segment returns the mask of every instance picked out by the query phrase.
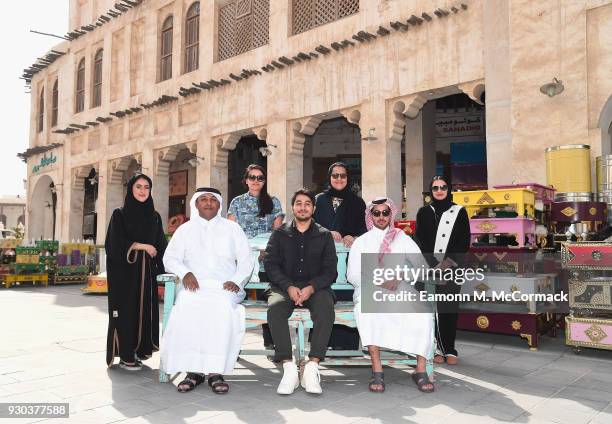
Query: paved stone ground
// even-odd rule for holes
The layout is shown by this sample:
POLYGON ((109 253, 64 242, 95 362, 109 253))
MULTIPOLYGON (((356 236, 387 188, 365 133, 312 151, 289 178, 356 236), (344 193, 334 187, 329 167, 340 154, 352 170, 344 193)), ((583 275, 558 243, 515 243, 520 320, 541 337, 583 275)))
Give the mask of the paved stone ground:
MULTIPOLYGON (((456 423, 516 422, 523 423, 612 423, 612 352, 586 350, 578 357, 563 342, 562 335, 555 339, 544 337, 538 352, 529 352, 524 341, 518 338, 463 332, 459 333, 460 366, 436 368, 436 393, 422 395, 411 382, 408 369, 386 369, 387 391, 382 395, 367 392, 367 383, 370 371, 364 367, 331 368, 322 371, 324 393, 320 396, 310 395, 299 389, 290 397, 280 397, 274 392, 280 377, 279 370, 263 357, 245 357, 230 377, 231 393, 224 396, 215 395, 205 385, 188 394, 179 394, 174 385, 157 383, 158 355, 147 361, 142 371, 129 373, 115 366, 108 370, 105 364, 106 296, 82 295, 76 285, 43 288, 21 287, 0 290, 0 320, 2 340, 0 347, 0 402, 70 402, 70 420, 55 419, 50 422, 93 423, 232 423, 236 422, 259 423, 391 423, 395 422, 456 423)), ((256 346, 261 344, 261 335, 249 332, 244 345, 256 346)), ((6 419, 7 423, 36 422, 32 419, 6 419)))

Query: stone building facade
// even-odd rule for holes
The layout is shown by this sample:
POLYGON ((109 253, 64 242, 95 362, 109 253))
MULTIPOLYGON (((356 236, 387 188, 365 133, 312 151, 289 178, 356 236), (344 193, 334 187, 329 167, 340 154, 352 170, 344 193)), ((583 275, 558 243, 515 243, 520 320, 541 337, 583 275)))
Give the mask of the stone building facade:
POLYGON ((12 229, 16 227, 20 224, 25 226, 25 221, 26 199, 21 196, 2 196, 0 199, 0 223, 2 223, 3 228, 7 228, 12 229))
POLYGON ((32 87, 30 147, 24 154, 28 164, 27 238, 78 239, 88 235, 103 241, 111 211, 123 203, 125 180, 138 169, 152 177, 155 206, 164 219, 185 210, 185 201, 196 186, 219 186, 226 198, 238 188, 242 165, 257 155, 267 165, 269 191, 278 197, 286 210, 291 193, 300 186, 318 182, 324 165, 337 158, 355 160, 358 186, 365 200, 382 194, 404 203, 407 217, 414 217, 427 181, 437 170, 436 154, 449 149, 436 135, 442 112, 478 114, 479 140, 486 144, 485 182, 491 185, 516 181, 545 182, 544 148, 561 144, 590 144, 593 157, 612 150, 610 137, 612 78, 612 1, 606 0, 512 0, 199 0, 70 0, 70 39, 54 47, 51 60, 41 64, 27 77, 32 87), (555 77, 562 81, 565 91, 553 98, 540 93, 540 87, 555 77))

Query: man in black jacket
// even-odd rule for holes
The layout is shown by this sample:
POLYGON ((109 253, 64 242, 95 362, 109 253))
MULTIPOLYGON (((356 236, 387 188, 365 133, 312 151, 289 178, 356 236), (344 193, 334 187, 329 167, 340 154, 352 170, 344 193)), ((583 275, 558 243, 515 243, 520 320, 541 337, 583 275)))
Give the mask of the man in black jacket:
POLYGON ((300 383, 296 364, 292 360, 292 352, 288 321, 295 307, 306 307, 310 310, 313 326, 309 361, 305 366, 301 384, 309 393, 321 393, 318 363, 324 358, 335 317, 333 292, 330 287, 337 278, 337 260, 334 242, 331 233, 312 220, 315 200, 313 193, 305 189, 300 189, 292 196, 292 207, 295 220, 284 224, 272 233, 266 249, 264 265, 271 283, 271 293, 268 299, 267 319, 275 346, 275 360, 283 363, 283 377, 277 390, 278 394, 291 394, 300 383))

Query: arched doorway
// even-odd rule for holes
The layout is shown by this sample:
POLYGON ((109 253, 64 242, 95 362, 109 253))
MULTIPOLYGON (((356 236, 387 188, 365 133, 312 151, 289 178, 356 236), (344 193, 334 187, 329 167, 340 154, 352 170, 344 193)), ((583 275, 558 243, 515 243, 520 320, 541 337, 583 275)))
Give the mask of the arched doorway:
POLYGON ((97 224, 97 211, 98 189, 98 175, 95 168, 91 168, 90 173, 85 177, 84 188, 83 217, 82 234, 84 240, 92 240, 96 244, 97 224))
POLYGON ((55 234, 57 203, 56 187, 52 179, 47 175, 43 175, 37 181, 31 195, 28 229, 29 239, 55 239, 55 234))
POLYGON ((351 123, 345 118, 341 116, 323 120, 311 136, 307 136, 304 144, 303 163, 303 182, 304 186, 313 190, 318 193, 328 188, 327 170, 332 163, 342 161, 348 165, 352 189, 356 194, 361 195, 362 187, 360 127, 351 123))
POLYGON ((191 152, 187 147, 183 147, 177 154, 175 160, 171 162, 168 172, 168 183, 169 187, 168 194, 168 219, 175 217, 180 217, 184 218, 190 216, 189 200, 196 188, 196 168, 201 164, 201 160, 197 158, 196 154, 191 152))
POLYGON ((73 179, 71 184, 69 220, 69 232, 68 236, 70 240, 96 240, 97 224, 98 175, 96 168, 97 165, 88 165, 73 169, 73 179))
POLYGON ((611 95, 602 109, 602 111, 599 118, 598 125, 601 130, 601 137, 602 147, 601 149, 602 155, 608 155, 612 154, 612 95, 611 95))
MULTIPOLYGON (((608 203, 608 224, 612 225, 612 191, 610 188, 609 181, 603 176, 607 175, 609 168, 609 160, 601 158, 597 163, 598 165, 595 171, 595 177, 596 185, 595 189, 598 193, 598 200, 608 203)), ((598 124, 601 131, 601 138, 602 142, 601 151, 602 156, 612 155, 612 94, 608 99, 601 112, 598 124)))
POLYGON ((402 146, 402 152, 405 158, 402 175, 402 183, 406 204, 407 218, 415 219, 417 210, 423 205, 423 195, 428 189, 428 185, 433 175, 443 175, 450 179, 453 185, 453 190, 478 190, 487 188, 487 164, 485 106, 476 102, 463 93, 457 93, 427 101, 414 119, 407 119, 402 146))

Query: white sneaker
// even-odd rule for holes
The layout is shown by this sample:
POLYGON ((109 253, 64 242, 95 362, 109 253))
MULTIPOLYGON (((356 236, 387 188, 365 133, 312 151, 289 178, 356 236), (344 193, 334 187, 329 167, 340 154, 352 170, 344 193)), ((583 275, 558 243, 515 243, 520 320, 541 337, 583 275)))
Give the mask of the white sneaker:
POLYGON ((277 389, 277 393, 283 395, 289 395, 293 393, 295 389, 299 386, 299 379, 298 368, 294 362, 289 361, 283 363, 283 376, 279 385, 277 389))
POLYGON ((322 389, 320 385, 320 375, 318 365, 318 363, 310 361, 305 365, 302 377, 301 382, 302 387, 309 393, 314 394, 322 394, 322 389))

